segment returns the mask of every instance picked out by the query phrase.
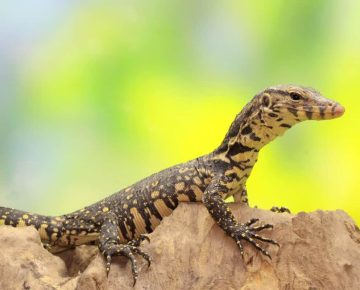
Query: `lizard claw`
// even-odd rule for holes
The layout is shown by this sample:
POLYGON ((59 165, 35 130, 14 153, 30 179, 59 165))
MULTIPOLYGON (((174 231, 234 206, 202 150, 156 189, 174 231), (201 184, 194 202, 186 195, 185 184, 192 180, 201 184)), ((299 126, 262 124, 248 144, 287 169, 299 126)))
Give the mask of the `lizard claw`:
POLYGON ((135 253, 141 256, 147 261, 148 265, 148 267, 150 267, 152 259, 149 254, 148 254, 141 249, 142 248, 136 247, 132 247, 131 250, 135 253))
POLYGON ((236 241, 237 244, 240 250, 240 253, 242 257, 243 260, 244 258, 244 254, 243 247, 241 243, 240 239, 236 241))
POLYGON ((111 255, 107 255, 106 258, 106 271, 107 277, 108 277, 110 269, 111 263, 111 259, 112 261, 111 255))
POLYGON ((243 224, 238 224, 235 231, 232 235, 236 242, 240 250, 242 257, 244 256, 243 247, 240 240, 245 240, 251 244, 264 255, 271 259, 271 256, 268 251, 264 249, 258 241, 263 241, 261 242, 269 243, 275 245, 280 246, 279 243, 272 239, 264 237, 256 233, 264 229, 273 228, 272 224, 266 224, 258 226, 252 226, 260 219, 252 219, 247 222, 243 224))

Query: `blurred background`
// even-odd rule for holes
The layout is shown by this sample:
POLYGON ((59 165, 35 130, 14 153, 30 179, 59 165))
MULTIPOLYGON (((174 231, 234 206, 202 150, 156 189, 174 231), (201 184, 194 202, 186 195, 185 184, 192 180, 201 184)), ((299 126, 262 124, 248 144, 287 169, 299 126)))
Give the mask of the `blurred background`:
POLYGON ((344 105, 347 111, 342 118, 323 122, 305 122, 295 127, 262 150, 259 160, 248 182, 250 204, 267 209, 274 205, 288 206, 293 212, 302 211, 344 209, 359 223, 360 163, 360 33, 360 2, 331 0, 305 1, 254 1, 143 1, 27 1, 0 1, 0 205, 39 213, 55 215, 70 212, 96 201, 159 170, 209 152, 219 145, 236 114, 259 91, 270 85, 289 83, 311 86, 344 105))

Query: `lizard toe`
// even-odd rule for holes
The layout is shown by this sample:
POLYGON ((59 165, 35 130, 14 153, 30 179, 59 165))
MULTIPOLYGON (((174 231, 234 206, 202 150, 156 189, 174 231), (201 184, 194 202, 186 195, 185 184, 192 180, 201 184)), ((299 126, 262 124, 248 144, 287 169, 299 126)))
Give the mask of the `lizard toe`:
POLYGON ((281 206, 281 207, 274 206, 269 210, 276 213, 289 213, 290 215, 291 211, 286 207, 281 206))

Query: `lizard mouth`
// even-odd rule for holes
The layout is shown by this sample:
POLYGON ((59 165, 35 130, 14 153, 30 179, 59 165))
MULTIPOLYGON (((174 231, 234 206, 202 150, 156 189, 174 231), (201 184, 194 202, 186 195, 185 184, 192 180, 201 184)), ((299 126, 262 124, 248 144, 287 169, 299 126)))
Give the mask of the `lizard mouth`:
POLYGON ((321 120, 334 119, 340 117, 344 114, 345 110, 345 108, 336 102, 335 104, 329 105, 317 106, 305 107, 297 108, 298 113, 299 112, 304 112, 307 118, 310 119, 317 120, 321 120))
MULTIPOLYGON (((344 114, 345 108, 341 105, 337 103, 333 102, 322 105, 307 105, 295 107, 287 106, 281 106, 284 108, 290 112, 290 113, 296 117, 302 117, 306 119, 313 120, 323 120, 334 119, 340 117, 344 114)), ((275 108, 278 109, 278 107, 275 108)))

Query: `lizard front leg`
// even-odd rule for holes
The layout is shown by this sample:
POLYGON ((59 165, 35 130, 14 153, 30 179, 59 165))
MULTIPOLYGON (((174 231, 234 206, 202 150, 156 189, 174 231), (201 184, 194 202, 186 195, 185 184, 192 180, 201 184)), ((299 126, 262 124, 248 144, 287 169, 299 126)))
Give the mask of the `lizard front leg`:
POLYGON ((270 254, 259 244, 257 240, 280 246, 277 242, 271 239, 256 234, 261 230, 269 228, 273 228, 273 226, 269 224, 254 226, 258 219, 252 219, 245 223, 241 224, 236 221, 231 211, 221 196, 225 196, 228 190, 226 186, 226 178, 219 177, 214 179, 206 189, 203 196, 203 202, 211 215, 218 225, 230 236, 235 240, 240 250, 242 257, 243 255, 243 247, 240 240, 246 240, 263 254, 271 258, 270 254))
POLYGON ((107 213, 104 218, 103 223, 101 227, 99 239, 99 248, 101 252, 104 256, 106 260, 106 266, 107 274, 109 273, 111 264, 112 257, 120 255, 127 257, 131 262, 132 272, 135 286, 138 275, 137 262, 134 254, 138 254, 142 256, 147 262, 150 267, 151 260, 150 256, 139 248, 140 244, 142 240, 149 240, 146 236, 142 235, 137 239, 132 240, 125 244, 120 244, 118 221, 116 215, 112 213, 107 213))

